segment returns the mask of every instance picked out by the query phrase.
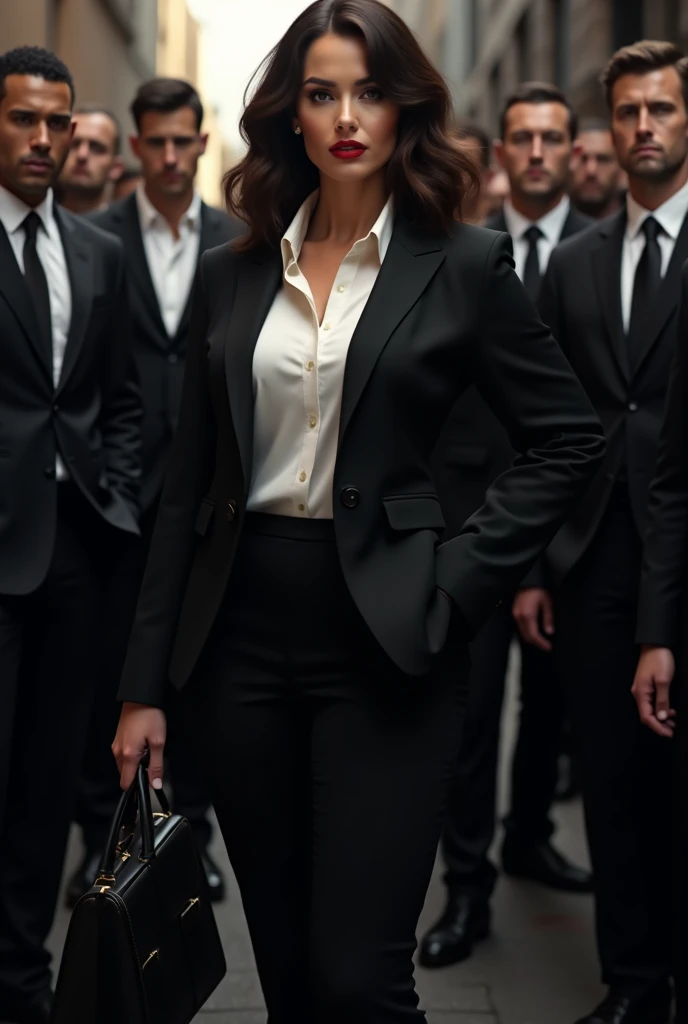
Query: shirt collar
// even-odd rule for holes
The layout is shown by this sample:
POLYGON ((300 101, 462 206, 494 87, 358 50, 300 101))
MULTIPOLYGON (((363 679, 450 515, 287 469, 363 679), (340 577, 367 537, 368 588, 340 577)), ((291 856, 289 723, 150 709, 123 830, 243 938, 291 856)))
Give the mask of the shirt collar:
POLYGON ((655 218, 666 235, 675 240, 679 233, 684 220, 688 212, 688 183, 654 211, 649 211, 642 206, 631 196, 630 191, 627 195, 627 237, 631 240, 637 236, 645 220, 650 216, 655 218))
MULTIPOLYGON (((149 230, 158 225, 167 223, 159 212, 153 205, 146 193, 144 184, 140 183, 136 189, 136 198, 141 226, 144 231, 149 230)), ((191 203, 180 219, 180 227, 187 226, 192 229, 196 228, 200 223, 202 202, 200 194, 194 191, 191 203)))
POLYGON ((563 196, 559 203, 551 210, 537 221, 532 221, 526 218, 515 209, 509 199, 504 202, 504 215, 509 233, 513 239, 521 239, 525 233, 531 226, 536 225, 551 244, 556 245, 560 240, 564 225, 570 211, 570 200, 568 196, 563 196))
POLYGON ((28 206, 25 202, 5 188, 0 185, 0 220, 9 236, 21 228, 26 217, 32 211, 37 213, 45 230, 48 235, 53 235, 57 229, 54 214, 54 204, 53 191, 49 190, 43 202, 34 208, 28 206))
MULTIPOLYGON (((281 240, 281 248, 284 271, 294 262, 298 261, 312 215, 318 202, 319 190, 315 190, 303 203, 281 240)), ((352 250, 368 245, 371 239, 375 239, 380 265, 383 262, 392 237, 394 222, 394 210, 392 197, 390 197, 381 212, 375 223, 366 236, 355 243, 352 250)))

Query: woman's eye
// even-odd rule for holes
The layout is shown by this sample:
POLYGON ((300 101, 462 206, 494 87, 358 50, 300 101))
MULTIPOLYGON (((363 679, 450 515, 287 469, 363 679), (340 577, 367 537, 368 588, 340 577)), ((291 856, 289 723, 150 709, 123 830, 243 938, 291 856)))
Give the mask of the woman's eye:
POLYGON ((363 95, 364 98, 376 101, 382 100, 382 91, 378 88, 369 88, 363 95))
POLYGON ((331 98, 329 93, 325 91, 321 90, 317 90, 312 93, 311 96, 312 101, 319 103, 325 102, 331 98))

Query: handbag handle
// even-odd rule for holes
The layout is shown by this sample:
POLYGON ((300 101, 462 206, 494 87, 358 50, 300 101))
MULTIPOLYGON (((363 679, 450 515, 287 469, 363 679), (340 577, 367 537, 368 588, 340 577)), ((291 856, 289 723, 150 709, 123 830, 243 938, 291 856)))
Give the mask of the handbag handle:
MULTIPOLYGON (((149 756, 147 751, 138 766, 135 778, 128 790, 123 793, 111 825, 110 831, 99 868, 99 874, 95 884, 108 885, 115 881, 114 870, 120 833, 123 827, 134 827, 137 807, 141 830, 141 853, 139 858, 142 863, 149 863, 155 855, 154 840, 154 825, 147 771, 149 756)), ((168 801, 163 791, 159 790, 156 794, 165 817, 169 817, 171 813, 168 801)))

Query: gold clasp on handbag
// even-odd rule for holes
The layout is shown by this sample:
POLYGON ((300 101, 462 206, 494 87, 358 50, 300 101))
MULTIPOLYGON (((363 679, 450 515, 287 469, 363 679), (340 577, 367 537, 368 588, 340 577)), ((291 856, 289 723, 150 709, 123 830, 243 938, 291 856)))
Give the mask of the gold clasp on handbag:
POLYGON ((116 880, 114 875, 99 875, 96 879, 94 883, 95 886, 102 886, 106 889, 111 887, 111 884, 115 882, 116 880))
POLYGON ((145 961, 142 966, 142 970, 145 969, 148 964, 154 959, 159 957, 159 951, 157 949, 151 952, 145 961))
POLYGON ((192 898, 186 907, 182 912, 181 917, 183 917, 196 905, 200 902, 200 898, 192 898))

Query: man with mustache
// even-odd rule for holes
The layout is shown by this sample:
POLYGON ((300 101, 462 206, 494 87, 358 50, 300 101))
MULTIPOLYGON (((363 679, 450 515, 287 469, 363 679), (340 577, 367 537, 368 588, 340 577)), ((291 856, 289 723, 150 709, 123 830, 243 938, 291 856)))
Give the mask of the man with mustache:
POLYGON ((619 164, 610 128, 607 122, 600 119, 588 119, 582 123, 578 138, 580 148, 573 161, 571 177, 571 200, 579 211, 599 221, 617 212, 621 207, 626 177, 619 164))
POLYGON ((54 54, 25 46, 0 56, 0 1019, 8 1024, 48 1024, 51 999, 50 958, 45 946, 55 910, 91 696, 97 683, 102 596, 114 567, 136 535, 140 478, 141 400, 132 365, 124 252, 120 242, 54 204, 53 186, 70 150, 74 88, 69 71, 54 54))
POLYGON ((58 193, 61 204, 73 213, 84 214, 95 212, 106 208, 112 184, 118 180, 124 167, 120 154, 121 148, 121 138, 119 126, 113 114, 97 105, 84 105, 76 108, 74 114, 76 126, 69 154, 58 183, 58 193))
MULTIPOLYGON (((550 263, 541 301, 542 312, 596 408, 608 437, 605 461, 586 497, 552 542, 546 558, 557 602, 556 637, 578 751, 587 830, 594 877, 598 949, 609 997, 579 1024, 667 1024, 671 1005, 671 895, 662 894, 654 868, 671 855, 670 746, 640 723, 630 696, 637 660, 636 633, 643 539, 676 332, 682 267, 688 256, 688 59, 670 42, 644 41, 616 52, 603 75, 617 156, 630 181, 627 201, 621 212, 561 246, 550 263)), ((539 616, 550 600, 542 585, 522 590, 513 609, 526 641, 539 640, 539 616)))

